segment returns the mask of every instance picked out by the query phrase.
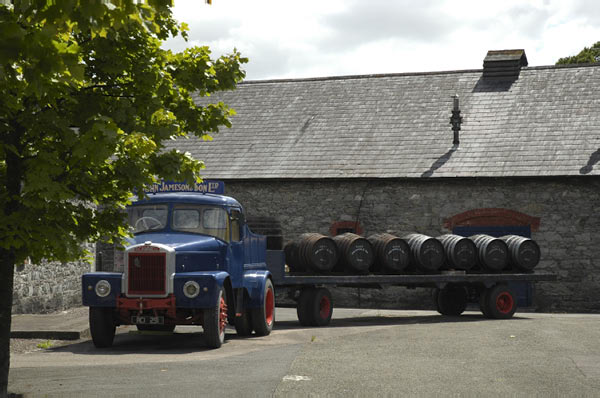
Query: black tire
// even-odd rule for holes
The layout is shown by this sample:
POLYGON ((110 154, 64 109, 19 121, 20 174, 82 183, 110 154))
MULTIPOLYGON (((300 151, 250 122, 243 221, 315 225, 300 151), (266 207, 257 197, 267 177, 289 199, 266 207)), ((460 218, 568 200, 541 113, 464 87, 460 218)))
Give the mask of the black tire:
POLYGON ((113 315, 113 309, 104 307, 89 307, 89 316, 90 332, 94 346, 98 348, 106 348, 112 346, 115 334, 116 328, 113 315))
POLYGON ((482 291, 480 295, 479 302, 480 309, 484 317, 490 319, 492 318, 488 308, 488 299, 487 294, 489 290, 490 289, 486 289, 482 291))
POLYGON ((234 323, 236 331, 239 336, 248 336, 252 334, 253 329, 252 329, 250 312, 246 308, 240 317, 236 317, 234 323))
POLYGON ((320 288, 315 291, 313 298, 312 307, 312 324, 315 326, 325 326, 329 324, 332 316, 333 310, 333 302, 331 294, 329 290, 325 288, 320 288))
POLYGON ((301 325, 306 326, 325 326, 329 324, 333 313, 333 302, 331 294, 329 290, 325 288, 308 288, 302 290, 298 301, 297 314, 301 325))
POLYGON ((251 324, 257 336, 265 336, 270 334, 273 328, 275 321, 275 296, 273 284, 270 279, 267 279, 264 287, 263 302, 261 307, 251 309, 251 324))
POLYGON ((169 324, 165 325, 136 325, 137 329, 140 331, 149 331, 168 332, 173 332, 176 326, 177 325, 172 325, 169 324))
POLYGON ((218 297, 216 305, 212 308, 206 309, 204 311, 204 321, 203 325, 206 342, 208 347, 213 348, 220 348, 224 342, 225 338, 225 330, 227 322, 227 310, 226 297, 223 288, 219 288, 218 297))
POLYGON ((311 315, 311 311, 314 294, 315 289, 310 288, 306 288, 301 290, 297 305, 297 314, 299 321, 302 326, 313 326, 313 321, 311 315))
POLYGON ((437 309, 440 314, 448 316, 459 316, 465 311, 467 304, 467 292, 465 288, 461 286, 452 285, 448 285, 438 291, 435 295, 437 299, 437 309))
POLYGON ((512 317, 516 311, 517 307, 517 297, 513 290, 507 284, 497 284, 486 292, 486 298, 487 310, 491 318, 498 319, 508 319, 512 317))

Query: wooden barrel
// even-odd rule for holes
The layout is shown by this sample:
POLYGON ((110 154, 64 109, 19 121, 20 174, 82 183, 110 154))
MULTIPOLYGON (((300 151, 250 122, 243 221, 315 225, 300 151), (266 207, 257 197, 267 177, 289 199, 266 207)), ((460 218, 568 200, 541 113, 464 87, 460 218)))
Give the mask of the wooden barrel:
POLYGON ((364 274, 368 273, 374 261, 375 257, 372 245, 368 240, 358 235, 351 233, 346 233, 333 237, 333 239, 337 246, 340 254, 338 263, 334 270, 339 271, 343 271, 354 274, 364 274))
POLYGON ((284 249, 287 264, 291 272, 312 272, 321 273, 331 271, 338 261, 338 252, 337 247, 331 238, 317 233, 304 233, 297 239, 287 243, 284 249))
POLYGON ((287 243, 284 248, 285 260, 291 272, 301 272, 305 271, 304 264, 300 260, 298 252, 298 248, 299 244, 298 240, 294 240, 287 243))
POLYGON ((441 242, 434 238, 423 234, 414 233, 404 236, 403 238, 409 245, 411 252, 411 263, 417 270, 425 272, 434 272, 440 269, 445 261, 445 257, 444 248, 441 242))
POLYGON ((476 245, 478 253, 478 262, 481 268, 486 271, 497 272, 506 268, 509 260, 508 247, 504 241, 498 238, 483 234, 480 234, 469 237, 476 245))
POLYGON ((541 252, 538 244, 534 241, 528 238, 516 235, 509 235, 499 238, 506 243, 508 247, 509 259, 511 266, 519 270, 528 272, 533 270, 538 265, 541 256, 541 252))
POLYGON ((307 271, 322 272, 330 272, 338 261, 339 253, 336 244, 330 237, 317 233, 306 233, 301 235, 298 249, 301 261, 302 261, 307 271))
POLYGON ((404 240, 396 236, 385 233, 372 235, 368 239, 373 247, 375 255, 375 260, 371 269, 373 272, 385 272, 398 273, 407 268, 410 263, 410 248, 404 240))
POLYGON ((452 234, 447 234, 437 237, 444 247, 446 257, 449 268, 464 270, 471 270, 477 263, 477 248, 473 241, 465 237, 452 234))

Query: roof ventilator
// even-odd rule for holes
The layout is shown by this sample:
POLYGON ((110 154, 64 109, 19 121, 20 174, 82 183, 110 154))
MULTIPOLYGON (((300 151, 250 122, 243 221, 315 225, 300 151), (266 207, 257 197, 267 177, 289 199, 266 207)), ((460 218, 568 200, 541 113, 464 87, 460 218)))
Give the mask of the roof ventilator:
POLYGON ((450 119, 450 124, 452 125, 452 129, 454 133, 453 145, 458 146, 459 144, 459 132, 461 129, 462 119, 463 119, 460 115, 459 103, 459 99, 458 95, 453 95, 453 106, 452 115, 450 119))
POLYGON ((528 64, 527 58, 523 49, 519 49, 515 50, 495 50, 488 51, 483 63, 483 76, 486 80, 488 79, 514 81, 518 79, 522 67, 526 67, 528 64))

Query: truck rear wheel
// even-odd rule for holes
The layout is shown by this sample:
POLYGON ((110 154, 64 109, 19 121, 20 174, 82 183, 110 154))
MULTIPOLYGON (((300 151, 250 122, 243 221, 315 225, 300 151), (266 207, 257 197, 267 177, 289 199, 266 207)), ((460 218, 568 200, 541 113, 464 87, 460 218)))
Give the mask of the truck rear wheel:
POLYGON ((251 320, 252 328, 254 329, 257 336, 264 336, 269 335, 273 328, 275 320, 275 297, 273 285, 270 279, 267 279, 265 283, 263 302, 261 307, 251 309, 251 320))
POLYGON ((245 309, 240 317, 236 317, 234 323, 236 331, 239 336, 248 336, 252 334, 253 329, 252 328, 249 309, 245 309))
POLYGON ((437 310, 440 314, 448 316, 459 316, 465 311, 467 304, 467 290, 462 286, 452 285, 448 285, 441 289, 437 289, 433 296, 436 300, 436 304, 437 310))
POLYGON ((215 307, 204 310, 204 324, 203 322, 204 333, 207 343, 210 348, 220 348, 225 339, 225 330, 227 322, 227 305, 223 288, 219 288, 218 297, 215 307))
POLYGON ((493 287, 486 290, 486 296, 485 300, 487 305, 487 310, 491 318, 500 319, 508 319, 512 317, 516 311, 517 307, 517 299, 513 290, 506 284, 498 284, 493 287))
POLYGON ((113 316, 113 309, 105 307, 89 307, 89 316, 90 332, 94 346, 98 348, 106 348, 112 346, 116 329, 113 316))

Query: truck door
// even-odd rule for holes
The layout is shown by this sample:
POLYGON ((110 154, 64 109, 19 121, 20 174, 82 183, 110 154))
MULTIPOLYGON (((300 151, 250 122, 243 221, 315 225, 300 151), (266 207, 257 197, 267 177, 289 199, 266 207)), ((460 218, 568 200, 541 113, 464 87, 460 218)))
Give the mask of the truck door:
POLYGON ((244 260, 243 226, 243 214, 239 208, 230 208, 230 243, 228 252, 229 262, 228 260, 229 267, 228 271, 232 279, 232 284, 234 288, 240 287, 242 284, 242 280, 244 260))

